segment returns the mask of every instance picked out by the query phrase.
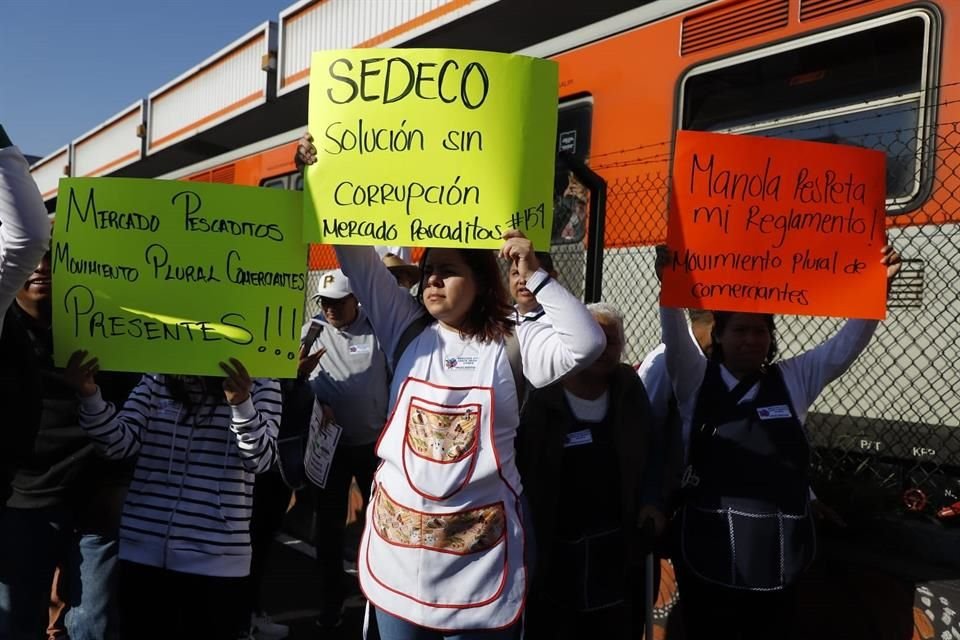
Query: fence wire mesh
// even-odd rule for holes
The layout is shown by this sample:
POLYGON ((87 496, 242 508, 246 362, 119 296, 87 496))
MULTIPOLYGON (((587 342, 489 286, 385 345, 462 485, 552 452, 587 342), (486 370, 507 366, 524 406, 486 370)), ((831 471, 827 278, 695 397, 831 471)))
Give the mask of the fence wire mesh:
MULTIPOLYGON (((891 291, 888 314, 871 343, 847 373, 829 385, 812 408, 806 424, 816 448, 814 460, 815 484, 820 495, 851 516, 909 511, 931 515, 960 500, 960 372, 957 365, 960 349, 960 190, 960 122, 941 123, 921 140, 914 131, 872 131, 863 125, 857 139, 842 141, 885 151, 888 156, 888 193, 914 192, 907 197, 890 198, 888 238, 906 261, 891 291), (906 172, 912 187, 904 187, 906 172)), ((660 342, 660 332, 656 310, 659 285, 653 272, 654 244, 664 241, 670 179, 669 145, 665 143, 593 159, 592 169, 616 173, 607 183, 602 280, 603 299, 618 305, 626 316, 627 360, 637 363, 660 342)), ((783 316, 776 320, 782 359, 822 343, 839 329, 843 321, 828 318, 783 316)), ((565 245, 553 247, 561 273, 578 273, 583 259, 565 245)), ((797 132, 779 130, 776 135, 789 135, 797 132)), ((804 135, 804 140, 828 136, 804 135)))
MULTIPOLYGON (((924 134, 884 129, 888 112, 881 118, 866 114, 824 124, 777 130, 774 135, 854 144, 885 151, 888 156, 888 192, 900 195, 890 199, 888 238, 906 261, 891 293, 888 314, 871 343, 847 373, 829 385, 811 409, 807 423, 814 450, 815 487, 819 495, 847 515, 895 514, 910 511, 936 517, 937 511, 960 500, 960 325, 960 122, 939 123, 924 134), (839 139, 833 129, 851 124, 857 135, 839 139)), ((653 271, 654 245, 665 240, 670 176, 670 143, 663 142, 590 157, 589 165, 607 180, 601 286, 603 300, 617 305, 626 316, 626 362, 637 363, 661 341, 657 310, 659 286, 653 271)), ((562 169, 556 180, 553 258, 562 284, 582 298, 590 249, 586 243, 591 193, 572 173, 562 169)), ((843 323, 829 318, 783 316, 776 319, 781 358, 793 356, 828 339, 843 323)), ((312 265, 336 263, 330 246, 312 246, 312 265)), ((320 313, 309 292, 315 291, 321 271, 311 272, 306 312, 320 313)))

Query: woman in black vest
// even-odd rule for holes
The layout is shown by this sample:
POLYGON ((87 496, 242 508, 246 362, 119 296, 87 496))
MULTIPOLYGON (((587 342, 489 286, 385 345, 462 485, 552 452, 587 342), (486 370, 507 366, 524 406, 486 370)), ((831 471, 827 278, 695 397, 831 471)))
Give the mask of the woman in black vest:
MULTIPOLYGON (((775 363, 777 348, 772 314, 716 312, 711 356, 708 361, 690 335, 682 310, 660 307, 667 362, 682 419, 686 458, 683 504, 676 517, 677 547, 675 558, 682 602, 682 615, 688 640, 734 638, 788 638, 791 634, 796 605, 795 584, 814 556, 815 542, 810 509, 809 463, 810 447, 803 427, 807 411, 824 387, 846 371, 868 344, 879 322, 849 319, 838 333, 816 348, 775 363)), ((888 282, 899 270, 900 257, 891 247, 883 247, 881 261, 887 268, 888 282)))
POLYGON ((625 341, 622 313, 608 303, 595 303, 587 306, 607 337, 606 348, 593 364, 545 387, 531 391, 524 405, 517 440, 517 458, 533 518, 537 561, 525 616, 525 637, 537 639, 564 640, 592 637, 614 640, 634 640, 642 636, 644 543, 639 530, 645 520, 663 521, 655 505, 659 485, 645 472, 652 415, 646 389, 633 367, 621 362, 625 341))

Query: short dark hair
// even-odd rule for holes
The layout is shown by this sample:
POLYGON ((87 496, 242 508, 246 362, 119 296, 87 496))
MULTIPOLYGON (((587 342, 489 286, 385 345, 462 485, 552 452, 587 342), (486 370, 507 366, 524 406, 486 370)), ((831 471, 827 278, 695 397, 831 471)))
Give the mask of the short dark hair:
POLYGON ((717 339, 723 332, 733 316, 740 314, 747 315, 760 315, 763 319, 770 334, 771 342, 763 364, 768 365, 776 358, 778 351, 776 336, 774 314, 753 314, 741 312, 717 311, 713 312, 714 324, 711 333, 712 342, 710 356, 710 360, 720 363, 724 363, 724 357, 722 348, 717 339))
POLYGON ((211 376, 164 375, 164 383, 172 398, 180 403, 184 407, 187 417, 195 413, 199 415, 200 410, 208 406, 210 413, 223 401, 222 378, 211 376))
MULTIPOLYGON (((496 255, 492 250, 455 248, 472 272, 475 282, 477 293, 460 333, 483 342, 489 342, 503 339, 513 331, 515 324, 510 318, 514 311, 502 279, 496 255)), ((431 249, 426 249, 420 260, 421 278, 417 293, 417 299, 422 304, 427 272, 427 263, 431 249)))

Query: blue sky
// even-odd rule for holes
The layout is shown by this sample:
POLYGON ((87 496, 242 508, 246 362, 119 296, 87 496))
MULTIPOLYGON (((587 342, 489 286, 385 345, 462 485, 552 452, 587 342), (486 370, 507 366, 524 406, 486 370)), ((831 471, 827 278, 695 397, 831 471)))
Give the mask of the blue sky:
POLYGON ((26 153, 43 157, 94 127, 198 63, 264 21, 277 20, 280 11, 293 4, 295 0, 0 0, 0 120, 15 143, 26 153))

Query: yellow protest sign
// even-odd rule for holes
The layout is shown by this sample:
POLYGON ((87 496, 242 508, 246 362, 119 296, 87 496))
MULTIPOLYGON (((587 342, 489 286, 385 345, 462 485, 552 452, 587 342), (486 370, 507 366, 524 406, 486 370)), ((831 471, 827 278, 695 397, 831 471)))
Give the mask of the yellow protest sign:
POLYGON ((109 370, 223 376, 217 363, 235 356, 253 376, 295 377, 306 277, 306 247, 302 240, 302 194, 279 190, 202 183, 120 178, 61 179, 51 252, 55 362, 62 367, 74 351, 81 348, 100 358, 101 368, 109 370))
POLYGON ((305 234, 308 240, 333 244, 378 244, 412 246, 500 248, 502 232, 516 227, 530 237, 537 249, 549 249, 552 220, 552 198, 557 118, 558 72, 555 62, 521 56, 485 52, 436 49, 357 49, 313 53, 311 70, 308 124, 317 148, 318 161, 306 170, 305 234))

